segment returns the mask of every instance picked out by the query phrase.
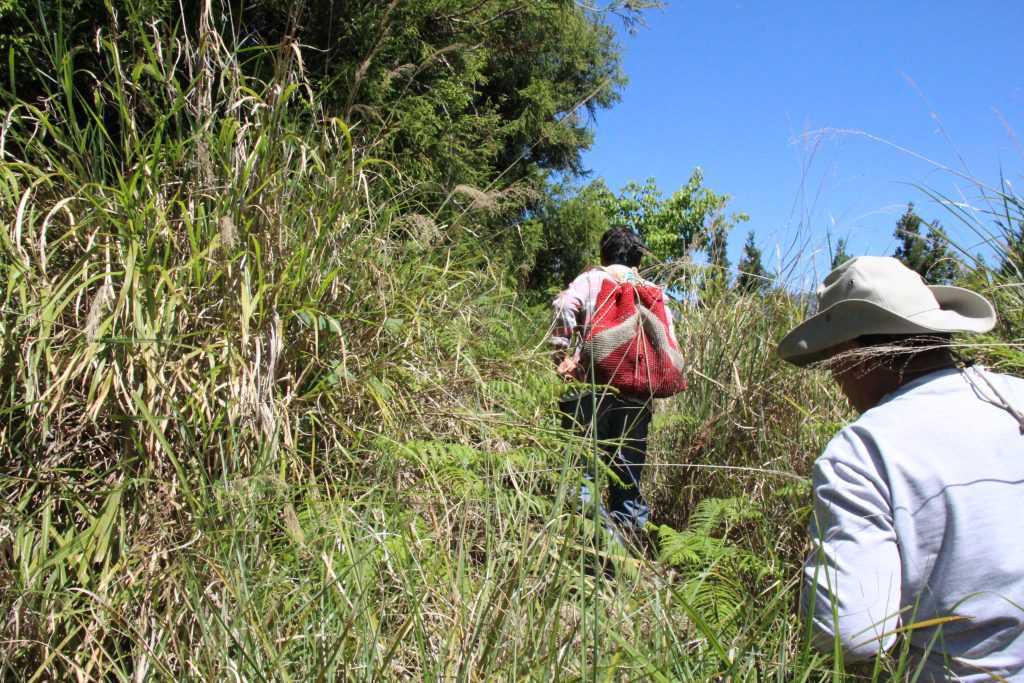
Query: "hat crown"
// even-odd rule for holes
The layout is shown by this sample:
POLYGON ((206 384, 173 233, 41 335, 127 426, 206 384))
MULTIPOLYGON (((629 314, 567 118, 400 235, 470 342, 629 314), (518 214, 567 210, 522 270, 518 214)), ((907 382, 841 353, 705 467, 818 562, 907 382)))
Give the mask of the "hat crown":
POLYGON ((979 294, 957 286, 926 285, 921 276, 893 257, 862 256, 847 261, 832 271, 817 291, 818 311, 787 334, 779 343, 778 352, 782 358, 799 366, 805 366, 829 357, 844 342, 868 335, 909 335, 962 332, 983 333, 992 329, 996 321, 996 313, 990 302, 979 294))
POLYGON ((903 315, 913 315, 936 310, 940 307, 936 297, 920 275, 893 257, 863 256, 850 259, 831 272, 817 290, 818 310, 823 311, 843 301, 854 300, 868 301, 887 310, 903 315))

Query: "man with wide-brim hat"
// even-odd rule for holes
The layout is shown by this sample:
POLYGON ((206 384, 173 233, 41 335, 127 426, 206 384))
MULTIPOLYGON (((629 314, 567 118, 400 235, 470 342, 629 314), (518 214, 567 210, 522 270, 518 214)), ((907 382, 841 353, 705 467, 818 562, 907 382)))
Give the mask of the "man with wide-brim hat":
POLYGON ((797 366, 827 368, 860 417, 830 440, 813 468, 814 512, 810 527, 813 548, 804 566, 803 610, 812 621, 817 645, 831 653, 837 644, 848 662, 870 658, 892 647, 900 626, 911 627, 905 632, 913 664, 910 673, 922 666, 920 680, 1024 680, 1024 434, 1024 381, 961 363, 953 347, 952 334, 987 332, 996 324, 995 310, 985 298, 964 288, 927 285, 919 275, 894 258, 865 256, 849 260, 831 272, 817 291, 818 311, 779 342, 778 355, 797 366))

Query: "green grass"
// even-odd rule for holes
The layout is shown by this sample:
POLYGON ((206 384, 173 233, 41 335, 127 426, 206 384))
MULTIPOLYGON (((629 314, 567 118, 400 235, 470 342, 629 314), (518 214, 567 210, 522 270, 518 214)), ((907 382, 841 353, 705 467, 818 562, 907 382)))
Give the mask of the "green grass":
MULTIPOLYGON (((113 73, 89 99, 75 89, 71 56, 57 52, 53 98, 12 107, 4 122, 0 190, 2 397, 0 508, 0 678, 14 680, 758 680, 836 680, 844 667, 811 651, 795 611, 809 497, 808 468, 827 438, 850 414, 825 377, 785 367, 773 357, 774 341, 805 312, 784 293, 761 298, 730 295, 679 315, 679 335, 692 368, 691 390, 659 406, 645 486, 654 509, 658 543, 642 553, 624 553, 573 507, 580 475, 569 466, 589 445, 561 429, 554 407, 561 392, 543 348, 547 311, 525 304, 500 260, 471 238, 474 215, 426 215, 411 189, 387 185, 341 121, 323 115, 293 69, 266 83, 243 75, 238 56, 213 39, 195 47, 158 30, 138 36, 132 52, 102 35, 98 43, 113 73), (214 64, 220 79, 189 75, 199 63, 214 64)), ((899 657, 864 674, 876 678, 899 657)), ((685 273, 664 275, 685 287, 685 273)))

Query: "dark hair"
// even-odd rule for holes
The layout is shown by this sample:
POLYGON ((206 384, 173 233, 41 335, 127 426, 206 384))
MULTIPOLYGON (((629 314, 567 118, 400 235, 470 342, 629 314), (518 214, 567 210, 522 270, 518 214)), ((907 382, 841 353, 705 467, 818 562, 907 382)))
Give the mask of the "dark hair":
POLYGON ((612 265, 617 264, 632 267, 639 267, 643 254, 647 251, 640 236, 630 228, 622 226, 618 226, 609 229, 602 236, 600 242, 600 248, 602 265, 612 265))
POLYGON ((884 334, 862 335, 855 339, 863 347, 881 346, 894 347, 908 352, 916 350, 930 350, 937 347, 944 348, 950 345, 952 338, 951 333, 934 333, 902 334, 888 335, 884 334))
POLYGON ((862 354, 874 363, 884 366, 893 371, 902 373, 913 363, 925 357, 933 358, 942 363, 951 358, 952 335, 949 333, 887 334, 862 335, 854 340, 862 347, 857 353, 862 354))

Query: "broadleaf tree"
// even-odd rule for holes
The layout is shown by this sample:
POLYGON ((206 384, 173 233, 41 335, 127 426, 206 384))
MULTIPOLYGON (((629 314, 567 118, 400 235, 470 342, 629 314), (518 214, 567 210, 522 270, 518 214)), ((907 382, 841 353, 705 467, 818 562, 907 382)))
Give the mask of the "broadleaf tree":
POLYGON ((705 253, 719 280, 728 280, 727 236, 733 226, 749 218, 743 213, 724 213, 731 198, 703 186, 703 174, 699 168, 694 170, 686 184, 665 198, 654 177, 641 183, 630 181, 617 193, 608 188, 603 179, 596 180, 579 190, 575 197, 562 199, 541 209, 534 217, 545 225, 540 230, 546 235, 538 241, 544 245, 537 253, 529 279, 533 289, 566 284, 583 264, 596 260, 598 239, 606 228, 617 225, 627 226, 638 232, 655 258, 665 262, 687 259, 700 250, 705 253), (576 223, 584 220, 589 221, 586 226, 576 223))
POLYGON ((624 187, 609 208, 612 222, 631 226, 643 236, 648 247, 654 255, 665 261, 689 257, 695 250, 706 250, 710 258, 712 242, 720 243, 734 225, 749 218, 743 213, 725 215, 724 211, 730 200, 729 195, 717 193, 704 185, 703 171, 696 167, 684 185, 665 199, 654 178, 648 178, 643 184, 631 182, 624 187))

